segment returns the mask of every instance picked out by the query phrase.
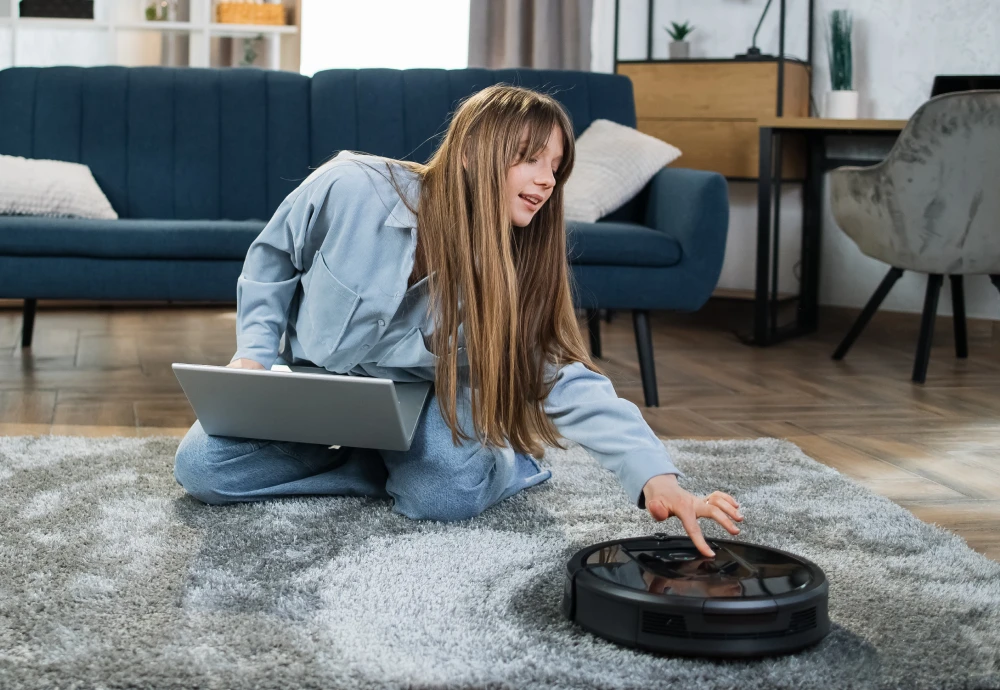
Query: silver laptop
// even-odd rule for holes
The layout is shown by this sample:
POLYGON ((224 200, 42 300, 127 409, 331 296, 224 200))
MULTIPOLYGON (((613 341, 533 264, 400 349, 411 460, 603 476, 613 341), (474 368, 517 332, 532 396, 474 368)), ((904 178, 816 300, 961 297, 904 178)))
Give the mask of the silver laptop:
POLYGON ((214 435, 393 450, 409 450, 419 418, 432 386, 430 382, 400 383, 387 379, 332 374, 321 368, 279 365, 268 371, 230 368, 218 366, 173 363, 172 368, 206 433, 214 435))

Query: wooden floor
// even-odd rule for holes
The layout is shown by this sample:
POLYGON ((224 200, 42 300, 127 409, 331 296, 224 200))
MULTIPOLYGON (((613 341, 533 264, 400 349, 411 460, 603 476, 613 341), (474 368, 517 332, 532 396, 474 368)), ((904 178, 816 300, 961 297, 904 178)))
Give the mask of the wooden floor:
MULTIPOLYGON (((603 326, 604 364, 620 395, 639 404, 651 426, 665 438, 735 438, 776 437, 790 439, 816 460, 833 467, 916 514, 962 535, 973 548, 1000 562, 1000 338, 990 322, 970 323, 970 358, 955 359, 950 319, 940 318, 926 385, 910 383, 919 316, 880 313, 843 363, 831 362, 830 355, 854 314, 827 308, 818 334, 767 349, 741 345, 731 331, 749 324, 748 304, 733 300, 714 300, 696 315, 654 314, 652 318, 661 407, 644 409, 631 320, 625 312, 603 326)), ((182 435, 195 419, 169 367, 174 361, 225 365, 235 350, 234 306, 94 305, 72 308, 40 302, 32 348, 21 351, 19 310, 0 309, 0 434, 144 435, 163 434, 182 435)))

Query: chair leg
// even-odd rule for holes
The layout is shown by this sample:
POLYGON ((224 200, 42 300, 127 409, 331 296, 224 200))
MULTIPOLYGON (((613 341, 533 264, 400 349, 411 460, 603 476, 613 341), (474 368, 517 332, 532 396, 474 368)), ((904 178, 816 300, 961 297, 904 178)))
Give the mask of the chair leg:
POLYGON ((884 278, 848 333, 838 347, 832 356, 833 360, 841 360, 847 353, 857 338, 864 329, 888 293, 903 274, 903 269, 892 267, 884 278))
POLYGON ((951 275, 952 301, 956 356, 963 359, 968 357, 967 329, 964 292, 963 275, 951 275))
POLYGON ((602 357, 600 325, 600 311, 597 309, 586 309, 586 318, 589 336, 590 346, 592 356, 598 358, 602 357))
POLYGON ((633 310, 633 320, 639 360, 645 403, 647 407, 658 407, 659 404, 651 332, 648 319, 649 312, 644 310, 633 310))
POLYGON ((610 309, 606 309, 605 312, 605 322, 611 324, 614 313, 614 310, 610 309))
POLYGON ((917 383, 925 383, 933 337, 933 333, 936 317, 939 294, 943 279, 941 274, 929 274, 916 357, 914 365, 912 380, 917 383))
POLYGON ((30 348, 32 340, 37 302, 37 299, 25 299, 23 307, 22 338, 22 348, 30 348))

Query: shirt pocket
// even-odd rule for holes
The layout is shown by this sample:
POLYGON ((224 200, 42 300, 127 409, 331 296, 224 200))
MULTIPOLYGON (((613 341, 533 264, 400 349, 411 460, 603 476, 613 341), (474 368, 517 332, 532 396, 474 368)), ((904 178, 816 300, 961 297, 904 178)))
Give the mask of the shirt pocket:
POLYGON ((304 345, 310 359, 314 362, 325 365, 330 362, 346 331, 360 300, 359 295, 341 282, 330 270, 321 252, 318 252, 310 269, 303 277, 303 296, 296 321, 296 329, 300 342, 304 345))

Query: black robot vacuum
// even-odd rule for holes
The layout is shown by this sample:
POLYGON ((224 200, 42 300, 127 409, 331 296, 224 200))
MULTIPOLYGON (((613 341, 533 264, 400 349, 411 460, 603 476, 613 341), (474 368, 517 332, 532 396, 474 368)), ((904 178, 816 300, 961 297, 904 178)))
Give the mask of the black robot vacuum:
POLYGON ((688 537, 660 535, 605 542, 582 549, 568 563, 563 604, 563 614, 587 630, 615 642, 649 651, 678 655, 743 658, 787 654, 817 643, 829 633, 828 582, 822 570, 810 561, 778 549, 727 540, 707 540, 715 555, 714 559, 703 556, 688 537))

